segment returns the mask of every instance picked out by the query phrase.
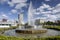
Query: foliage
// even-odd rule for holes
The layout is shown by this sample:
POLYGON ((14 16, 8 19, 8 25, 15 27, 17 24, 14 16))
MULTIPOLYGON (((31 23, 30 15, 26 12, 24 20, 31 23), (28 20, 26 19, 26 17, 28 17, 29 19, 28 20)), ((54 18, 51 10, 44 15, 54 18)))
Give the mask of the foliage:
POLYGON ((60 25, 60 20, 56 20, 55 22, 50 21, 44 22, 44 25, 60 25))

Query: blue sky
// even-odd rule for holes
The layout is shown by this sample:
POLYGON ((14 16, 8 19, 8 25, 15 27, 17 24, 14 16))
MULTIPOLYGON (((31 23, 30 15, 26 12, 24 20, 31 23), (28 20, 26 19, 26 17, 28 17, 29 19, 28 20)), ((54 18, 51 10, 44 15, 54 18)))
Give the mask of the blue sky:
POLYGON ((60 0, 0 0, 0 19, 7 18, 5 19, 12 20, 18 20, 18 13, 23 13, 24 15, 24 22, 27 22, 27 15, 28 17, 27 13, 28 15, 28 10, 30 2, 32 2, 32 5, 34 9, 33 8, 33 13, 35 16, 33 17, 38 18, 39 18, 52 21, 54 20, 58 20, 59 19, 60 21, 60 0))

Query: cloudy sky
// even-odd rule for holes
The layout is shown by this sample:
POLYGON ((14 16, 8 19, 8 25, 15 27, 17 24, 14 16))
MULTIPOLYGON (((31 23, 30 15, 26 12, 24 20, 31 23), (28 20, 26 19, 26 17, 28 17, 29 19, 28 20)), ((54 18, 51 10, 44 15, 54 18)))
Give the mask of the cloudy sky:
POLYGON ((0 20, 4 18, 8 19, 9 20, 18 20, 18 15, 19 13, 23 13, 24 15, 24 21, 27 22, 27 18, 28 10, 30 2, 32 2, 33 10, 32 10, 35 18, 37 18, 49 20, 51 21, 56 20, 60 20, 60 0, 0 0, 0 20))

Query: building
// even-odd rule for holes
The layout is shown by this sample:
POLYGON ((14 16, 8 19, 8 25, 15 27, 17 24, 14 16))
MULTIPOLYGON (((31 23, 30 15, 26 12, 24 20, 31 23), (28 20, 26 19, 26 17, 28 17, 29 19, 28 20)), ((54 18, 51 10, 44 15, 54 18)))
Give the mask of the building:
POLYGON ((39 25, 44 23, 46 21, 43 19, 36 19, 35 21, 35 25, 39 25))
POLYGON ((17 23, 12 21, 7 21, 7 19, 2 19, 0 22, 0 28, 9 28, 11 26, 17 26, 17 23))
POLYGON ((2 19, 2 22, 7 22, 7 19, 2 19))

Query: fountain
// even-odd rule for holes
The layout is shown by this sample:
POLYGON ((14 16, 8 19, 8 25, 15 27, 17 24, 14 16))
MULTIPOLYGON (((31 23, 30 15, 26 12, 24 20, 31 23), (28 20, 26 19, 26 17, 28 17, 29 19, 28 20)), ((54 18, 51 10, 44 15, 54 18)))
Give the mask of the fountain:
POLYGON ((19 14, 19 29, 16 29, 16 31, 17 33, 22 33, 22 34, 40 34, 40 33, 44 33, 48 31, 46 29, 43 29, 41 25, 40 26, 37 26, 35 25, 34 20, 32 20, 33 19, 33 13, 32 14, 33 6, 32 6, 32 2, 30 2, 30 5, 28 10, 28 24, 27 27, 29 27, 29 28, 25 28, 25 26, 22 25, 22 21, 23 21, 23 14, 19 14), (31 28, 30 28, 31 27, 31 28))

